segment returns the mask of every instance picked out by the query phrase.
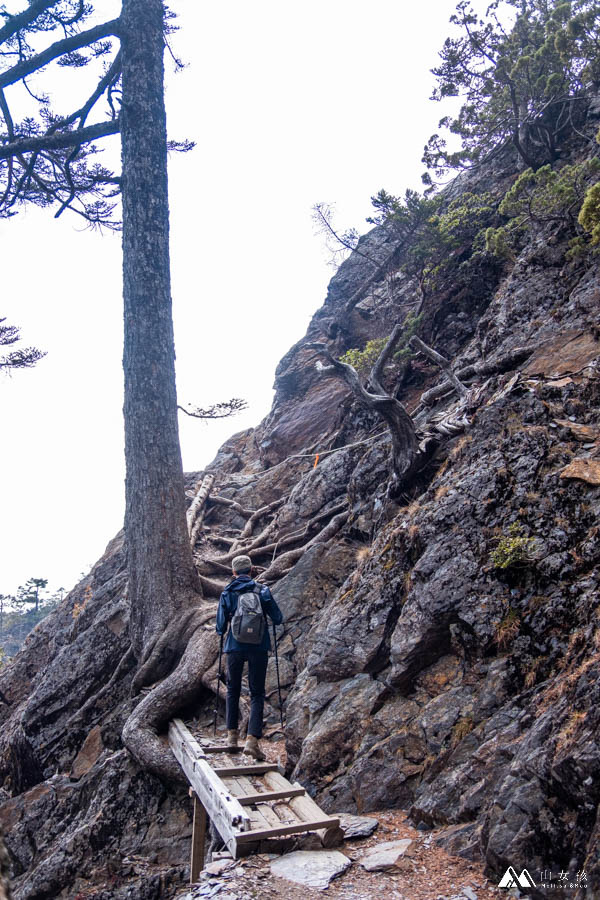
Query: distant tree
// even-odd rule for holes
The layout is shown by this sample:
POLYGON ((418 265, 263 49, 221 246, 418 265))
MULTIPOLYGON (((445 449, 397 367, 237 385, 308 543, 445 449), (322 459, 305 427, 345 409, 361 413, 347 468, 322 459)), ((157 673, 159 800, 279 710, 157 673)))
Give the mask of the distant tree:
MULTIPOLYGON (((33 366, 47 354, 33 347, 27 347, 9 351, 0 357, 0 371, 4 370, 10 373, 14 369, 30 368, 33 366)), ((0 347, 5 347, 12 346, 21 340, 20 333, 20 329, 16 326, 3 324, 6 322, 6 318, 0 318, 0 347)))
POLYGON ((330 203, 318 202, 312 208, 312 218, 316 233, 324 238, 325 246, 330 255, 329 264, 337 268, 349 254, 353 252, 371 262, 374 266, 378 265, 378 261, 358 248, 359 235, 355 227, 342 232, 334 225, 334 208, 330 203))
POLYGON ((26 583, 18 588, 15 600, 16 605, 22 608, 28 604, 33 604, 34 608, 33 612, 37 615, 40 605, 40 592, 47 587, 48 579, 42 578, 30 578, 26 583))
POLYGON ((441 64, 432 70, 438 81, 432 99, 440 101, 448 97, 461 97, 465 101, 456 117, 445 116, 438 125, 461 140, 458 149, 448 148, 445 138, 436 132, 427 143, 423 159, 429 171, 423 176, 425 183, 432 185, 431 171, 440 179, 451 169, 467 168, 493 156, 512 142, 523 165, 533 168, 556 159, 562 142, 582 121, 586 101, 600 84, 600 4, 591 0, 493 0, 483 17, 476 13, 468 0, 460 0, 450 21, 458 28, 458 35, 447 38, 440 54, 441 64), (516 11, 512 29, 504 23, 516 11))

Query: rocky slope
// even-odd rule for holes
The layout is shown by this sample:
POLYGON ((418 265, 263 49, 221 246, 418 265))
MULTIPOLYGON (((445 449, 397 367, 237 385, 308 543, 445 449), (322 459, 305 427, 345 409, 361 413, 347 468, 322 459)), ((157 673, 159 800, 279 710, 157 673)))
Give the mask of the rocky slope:
MULTIPOLYGON (((525 347, 519 363, 473 379, 465 432, 443 441, 398 501, 387 496, 389 438, 376 416, 358 403, 339 380, 319 377, 308 342, 325 340, 336 354, 389 334, 394 324, 420 305, 417 284, 401 271, 402 249, 390 229, 376 228, 360 244, 379 265, 355 254, 341 266, 307 332, 278 365, 273 411, 257 428, 231 437, 208 469, 216 479, 196 554, 202 573, 222 579, 227 567, 206 561, 224 555, 247 521, 243 509, 272 508, 262 523, 270 535, 252 556, 264 570, 290 550, 307 545, 304 552, 271 571, 272 588, 286 615, 280 647, 289 766, 328 811, 359 812, 401 807, 421 829, 434 828, 444 848, 469 860, 483 860, 495 884, 508 865, 539 873, 579 875, 580 896, 599 896, 600 672, 599 570, 600 454, 598 303, 598 256, 567 260, 569 233, 551 228, 529 240, 514 260, 490 266, 469 289, 452 278, 424 304, 420 334, 460 368, 485 361, 488 368, 516 347, 525 347), (518 552, 505 570, 494 565, 492 552, 512 539, 518 552)), ((19 900, 84 897, 149 899, 169 896, 186 875, 190 822, 186 793, 140 771, 121 745, 121 727, 134 705, 122 536, 118 536, 92 571, 33 632, 11 665, 0 672, 0 819, 11 861, 14 895, 19 900)), ((434 366, 416 359, 402 377, 401 400, 413 410, 423 392, 443 380, 434 366)), ((269 674, 270 722, 277 722, 275 672, 269 674)), ((207 691, 185 715, 202 715, 213 703, 207 691)), ((509 163, 485 177, 501 183, 512 176, 509 163)), ((447 394, 432 411, 446 415, 457 403, 447 394)), ((477 178, 451 188, 477 190, 477 178)), ((589 128, 597 128, 597 110, 592 110, 589 128)))

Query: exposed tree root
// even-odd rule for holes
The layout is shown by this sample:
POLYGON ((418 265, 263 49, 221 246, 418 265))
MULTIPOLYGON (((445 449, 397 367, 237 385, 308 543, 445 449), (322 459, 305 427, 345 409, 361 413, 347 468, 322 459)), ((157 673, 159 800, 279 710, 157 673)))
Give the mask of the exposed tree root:
POLYGON ((210 498, 211 505, 217 505, 229 507, 242 516, 242 517, 247 518, 252 517, 255 511, 244 507, 236 501, 217 495, 215 495, 210 498))
MULTIPOLYGON (((469 381, 481 376, 488 376, 508 371, 519 365, 525 360, 540 346, 536 344, 515 348, 494 362, 483 361, 460 368, 456 374, 459 379, 469 381)), ((455 387, 447 380, 433 387, 421 395, 418 411, 423 407, 430 406, 437 400, 452 392, 455 387)))
POLYGON ((231 549, 233 553, 237 553, 239 548, 243 542, 252 536, 253 530, 255 525, 260 519, 279 508, 285 501, 286 498, 279 498, 271 503, 263 506, 257 510, 251 515, 239 536, 234 542, 231 549))
POLYGON ((420 352, 441 368, 444 373, 458 395, 461 398, 465 396, 467 392, 467 388, 465 386, 455 374, 452 370, 449 361, 436 351, 424 343, 416 334, 410 338, 409 345, 420 352))
POLYGON ((204 597, 218 598, 225 587, 225 583, 215 581, 200 574, 198 575, 203 591, 204 597))
POLYGON ((137 694, 144 686, 157 682, 173 669, 175 662, 181 655, 190 637, 204 620, 205 616, 204 608, 195 606, 173 622, 151 646, 148 652, 145 652, 141 665, 132 682, 132 695, 137 694))
POLYGON ((210 604, 199 609, 194 619, 194 632, 186 637, 188 629, 180 630, 180 640, 187 643, 177 667, 142 699, 128 718, 123 730, 123 740, 127 748, 142 767, 161 777, 180 782, 186 783, 182 772, 171 751, 165 738, 160 736, 167 724, 181 709, 195 700, 201 688, 206 687, 216 693, 216 686, 213 673, 219 649, 219 640, 213 627, 216 611, 215 604, 210 604))
POLYGON ((190 507, 187 512, 187 523, 191 546, 193 548, 202 525, 206 511, 206 504, 216 477, 212 473, 204 477, 199 486, 198 491, 190 507))
POLYGON ((226 537, 221 535, 211 533, 210 536, 211 540, 216 543, 221 543, 225 545, 229 548, 235 543, 235 539, 226 537))
POLYGON ((316 535, 307 543, 301 547, 283 554, 276 559, 260 576, 260 581, 266 583, 273 583, 283 577, 309 548, 318 543, 326 543, 331 540, 345 523, 349 516, 349 509, 339 513, 316 535))
POLYGON ((275 541, 266 544, 262 542, 263 538, 268 536, 273 529, 274 523, 267 527, 254 542, 242 547, 235 553, 230 553, 221 557, 203 560, 199 565, 201 572, 209 571, 213 568, 224 568, 234 557, 238 553, 243 553, 249 556, 253 560, 268 554, 275 554, 278 550, 296 543, 307 537, 314 527, 324 519, 330 519, 338 513, 345 509, 348 501, 344 500, 335 506, 314 516, 303 528, 283 536, 275 541))

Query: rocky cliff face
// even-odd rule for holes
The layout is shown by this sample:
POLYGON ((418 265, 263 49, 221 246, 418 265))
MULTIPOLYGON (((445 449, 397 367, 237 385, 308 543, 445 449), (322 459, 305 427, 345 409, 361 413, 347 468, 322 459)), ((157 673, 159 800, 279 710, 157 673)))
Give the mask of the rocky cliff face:
MULTIPOLYGON (((289 767, 329 811, 364 812, 384 807, 403 807, 422 828, 444 826, 441 839, 448 849, 467 858, 483 857, 495 880, 510 864, 519 870, 586 873, 590 898, 600 893, 600 735, 600 622, 598 615, 600 544, 600 372, 598 256, 567 260, 569 234, 551 228, 529 240, 515 260, 492 264, 469 289, 452 279, 423 305, 422 335, 453 360, 454 369, 485 363, 473 380, 465 432, 442 442, 397 502, 387 496, 389 437, 378 418, 359 404, 338 379, 319 377, 308 342, 327 341, 336 355, 389 333, 396 322, 421 305, 417 285, 401 272, 402 250, 389 229, 377 228, 360 245, 376 263, 355 254, 341 267, 307 333, 278 365, 273 411, 256 429, 231 437, 209 468, 217 479, 195 555, 204 574, 222 578, 226 567, 205 562, 224 553, 247 522, 240 510, 280 504, 266 522, 272 536, 253 552, 253 562, 266 569, 291 548, 307 548, 272 574, 272 588, 286 616, 280 648, 289 767), (493 366, 517 347, 525 347, 518 363, 493 366), (510 564, 499 567, 497 549, 503 549, 510 564)), ((128 694, 135 668, 127 635, 128 614, 122 540, 118 536, 89 575, 29 637, 23 650, 0 676, 0 826, 5 831, 17 899, 167 897, 185 873, 190 827, 185 794, 140 771, 121 746, 120 729, 137 700, 128 694)), ((415 359, 408 371, 393 366, 388 378, 402 377, 399 397, 413 410, 423 392, 443 380, 435 367, 415 359)), ((269 675, 270 720, 277 721, 275 673, 269 675)), ((213 703, 207 692, 187 714, 201 714, 213 703)), ((432 412, 447 413, 457 401, 446 394, 432 412)))

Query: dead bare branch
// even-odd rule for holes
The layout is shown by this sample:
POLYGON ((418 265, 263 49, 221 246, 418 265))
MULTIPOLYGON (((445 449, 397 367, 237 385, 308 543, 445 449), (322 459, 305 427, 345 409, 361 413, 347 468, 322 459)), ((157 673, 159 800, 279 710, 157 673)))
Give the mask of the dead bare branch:
POLYGON ((409 344, 427 357, 433 362, 440 367, 460 397, 464 397, 467 392, 467 388, 454 373, 451 368, 449 361, 423 342, 417 335, 413 335, 410 339, 409 344))

